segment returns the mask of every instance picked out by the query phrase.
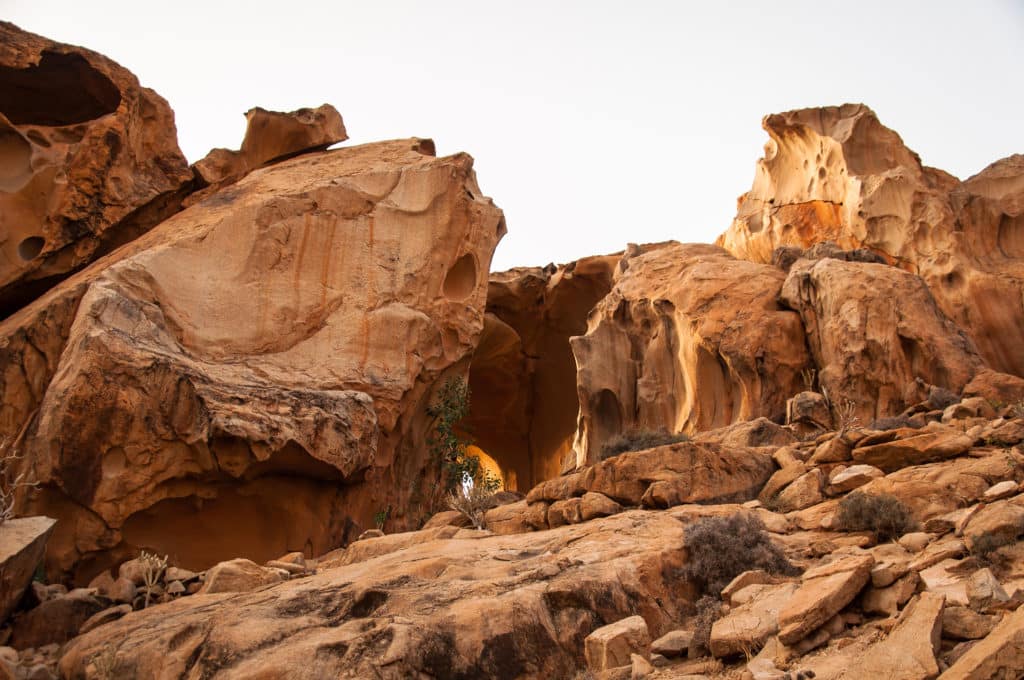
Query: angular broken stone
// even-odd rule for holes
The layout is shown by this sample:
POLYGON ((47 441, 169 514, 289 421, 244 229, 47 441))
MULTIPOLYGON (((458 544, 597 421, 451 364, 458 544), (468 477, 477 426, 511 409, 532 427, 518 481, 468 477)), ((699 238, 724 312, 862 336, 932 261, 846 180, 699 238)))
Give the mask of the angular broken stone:
POLYGON ((868 581, 874 559, 868 554, 844 558, 805 573, 802 584, 779 614, 779 639, 783 644, 792 645, 823 625, 853 600, 868 581))
POLYGON ((649 655, 650 637, 647 625, 642 616, 632 616, 592 631, 584 640, 584 650, 588 668, 595 671, 600 671, 630 664, 632 654, 639 654, 645 658, 649 655))
POLYGON ((906 607, 893 631, 882 641, 870 647, 868 652, 859 656, 849 670, 849 678, 885 678, 889 680, 927 680, 937 677, 940 671, 936 657, 940 646, 944 604, 944 597, 929 593, 922 593, 906 607))

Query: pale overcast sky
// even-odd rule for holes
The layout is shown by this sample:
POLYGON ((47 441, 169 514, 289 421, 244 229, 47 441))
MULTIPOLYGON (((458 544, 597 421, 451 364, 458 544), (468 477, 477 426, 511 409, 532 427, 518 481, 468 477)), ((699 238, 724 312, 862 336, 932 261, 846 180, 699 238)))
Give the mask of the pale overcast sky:
POLYGON ((506 211, 509 233, 497 251, 493 269, 558 262, 621 249, 625 243, 666 240, 711 241, 730 224, 737 196, 748 189, 766 136, 759 127, 762 115, 800 107, 865 102, 929 164, 965 178, 997 159, 1024 149, 1024 4, 1021 0, 921 1, 630 2, 344 1, 299 0, 295 2, 0 0, 0 17, 47 37, 88 47, 115 59, 168 100, 176 113, 180 145, 191 162, 215 146, 238 147, 244 130, 243 112, 254 105, 282 111, 329 102, 342 113, 353 144, 409 136, 433 137, 440 155, 465 150, 475 157, 480 186, 506 211))

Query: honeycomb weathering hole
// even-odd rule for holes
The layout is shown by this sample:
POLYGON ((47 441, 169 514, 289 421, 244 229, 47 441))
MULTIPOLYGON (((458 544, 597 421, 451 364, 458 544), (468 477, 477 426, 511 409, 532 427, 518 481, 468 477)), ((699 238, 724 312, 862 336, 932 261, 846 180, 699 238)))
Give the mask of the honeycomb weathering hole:
POLYGON ((453 300, 463 300, 470 296, 476 288, 477 278, 477 267, 475 257, 468 253, 458 259, 448 272, 443 285, 443 292, 446 298, 453 300))
POLYGON ((0 110, 13 125, 33 124, 47 126, 60 126, 90 121, 117 110, 121 100, 120 91, 112 81, 93 67, 86 59, 79 55, 44 52, 38 64, 20 69, 0 65, 0 110))
POLYGON ((45 244, 45 240, 41 237, 37 236, 31 236, 21 241, 18 246, 18 253, 22 260, 29 261, 35 259, 41 252, 45 244))

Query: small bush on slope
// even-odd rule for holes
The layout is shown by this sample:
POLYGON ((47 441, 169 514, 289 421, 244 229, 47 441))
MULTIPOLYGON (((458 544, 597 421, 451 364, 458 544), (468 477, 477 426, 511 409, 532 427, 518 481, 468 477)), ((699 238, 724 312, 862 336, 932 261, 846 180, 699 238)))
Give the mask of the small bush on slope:
POLYGON ((717 597, 733 578, 748 570, 761 569, 771 574, 794 575, 800 572, 786 558, 781 549, 772 542, 761 521, 756 516, 744 513, 739 513, 726 517, 710 517, 699 519, 687 527, 683 543, 687 553, 687 562, 682 571, 683 577, 693 582, 702 593, 717 597))
POLYGON ((663 431, 647 430, 633 430, 618 435, 605 443, 602 449, 602 460, 607 459, 625 452, 646 450, 655 447, 689 440, 689 436, 683 433, 671 434, 663 431))
POLYGON ((714 622, 720 617, 722 609, 722 603, 719 598, 704 594, 695 604, 696 613, 691 623, 693 627, 693 643, 698 649, 709 650, 711 633, 714 622))
POLYGON ((853 492, 841 500, 838 507, 837 524, 840 529, 847 531, 871 531, 881 541, 895 539, 916 528, 916 524, 910 511, 904 503, 894 496, 887 494, 870 495, 862 492, 853 492))

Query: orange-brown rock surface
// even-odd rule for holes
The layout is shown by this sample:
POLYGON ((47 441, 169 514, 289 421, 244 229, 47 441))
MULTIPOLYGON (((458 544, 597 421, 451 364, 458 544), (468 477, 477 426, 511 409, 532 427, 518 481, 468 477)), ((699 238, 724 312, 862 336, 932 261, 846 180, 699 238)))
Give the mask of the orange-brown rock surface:
POLYGON ((60 666, 65 678, 85 678, 90 659, 116 638, 119 667, 128 677, 178 678, 193 675, 221 678, 408 678, 413 677, 464 678, 571 677, 583 664, 584 638, 596 628, 639 613, 656 637, 667 631, 687 600, 685 583, 672 575, 682 562, 682 523, 668 513, 653 514, 640 511, 538 534, 491 536, 470 529, 448 538, 420 539, 403 548, 358 561, 325 561, 316 575, 244 593, 201 594, 127 616, 76 639, 60 666))
POLYGON ((571 340, 576 363, 580 410, 575 445, 577 466, 598 460, 603 443, 618 433, 636 429, 660 429, 672 432, 696 432, 765 416, 784 417, 787 399, 800 391, 801 372, 811 364, 799 315, 780 306, 777 298, 785 277, 777 268, 736 259, 716 246, 670 244, 622 259, 612 291, 597 304, 588 321, 586 334, 571 340))
POLYGON ((934 385, 959 393, 984 364, 973 343, 938 307, 922 278, 892 266, 827 258, 819 260, 800 259, 792 266, 781 289, 780 300, 800 313, 818 372, 818 382, 836 406, 848 400, 865 423, 879 417, 895 415, 927 397, 927 386, 934 385))
POLYGON ((247 127, 240 149, 236 151, 221 148, 215 149, 194 165, 195 171, 204 182, 211 185, 228 183, 265 164, 304 152, 326 149, 330 145, 344 141, 348 138, 341 116, 333 106, 325 104, 314 109, 306 108, 287 113, 270 111, 257 107, 246 112, 247 127))
POLYGON ((738 257, 769 263, 776 248, 789 245, 804 248, 826 241, 835 241, 843 248, 867 248, 902 268, 922 276, 944 313, 972 338, 987 363, 996 370, 1023 376, 1024 368, 1024 258, 1024 156, 1014 155, 1000 160, 963 182, 940 170, 924 166, 895 132, 885 127, 866 105, 850 105, 800 110, 766 116, 762 124, 770 139, 758 164, 752 189, 740 198, 736 219, 717 242, 738 257))
POLYGON ((469 156, 432 157, 421 140, 401 140, 307 155, 260 170, 165 221, 154 230, 63 284, 0 325, 0 373, 5 377, 0 422, 8 434, 31 420, 24 447, 40 487, 31 506, 60 519, 50 543, 50 574, 76 568, 85 580, 111 561, 143 547, 171 555, 179 565, 194 568, 239 555, 262 560, 296 549, 315 555, 340 544, 348 532, 372 525, 372 514, 392 504, 397 516, 425 510, 437 476, 424 444, 430 389, 445 372, 462 373, 482 331, 489 260, 505 228, 501 212, 478 191, 469 156))
POLYGON ((0 307, 0 430, 20 456, 0 462, 0 485, 22 471, 39 486, 19 488, 15 510, 57 517, 47 548, 46 576, 21 593, 33 554, 0 589, 11 618, 0 633, 0 677, 311 678, 571 678, 586 668, 604 678, 903 678, 1024 676, 1024 493, 1023 159, 1012 155, 964 182, 926 166, 863 105, 789 112, 764 119, 771 138, 752 188, 719 246, 660 243, 556 266, 488 274, 491 255, 505 228, 501 211, 478 190, 469 155, 435 158, 430 140, 402 140, 324 151, 346 135, 339 113, 327 105, 285 114, 252 109, 241 151, 213 150, 190 174, 173 143, 173 120, 166 104, 107 59, 0 25, 0 95, 0 144, 0 307), (461 428, 514 491, 487 496, 474 508, 440 512, 442 463, 431 450, 437 389, 450 378, 467 378, 474 397, 461 428), (736 528, 712 551, 685 542, 727 516, 736 528))
POLYGON ((178 208, 179 192, 193 177, 177 144, 173 113, 164 99, 151 90, 140 86, 136 77, 110 59, 86 49, 58 43, 24 31, 9 23, 0 22, 0 316, 5 316, 72 271, 112 248, 132 239, 178 208))

